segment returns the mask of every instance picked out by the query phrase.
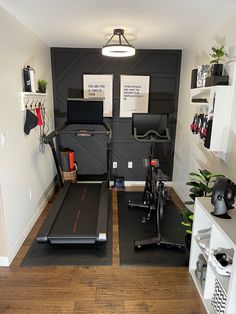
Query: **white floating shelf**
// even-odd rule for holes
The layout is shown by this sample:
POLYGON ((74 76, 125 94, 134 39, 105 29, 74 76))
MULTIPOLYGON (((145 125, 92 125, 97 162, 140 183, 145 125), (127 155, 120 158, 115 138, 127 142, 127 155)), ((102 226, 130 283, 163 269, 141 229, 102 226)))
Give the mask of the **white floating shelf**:
POLYGON ((27 109, 33 108, 40 103, 44 105, 46 100, 47 94, 43 93, 41 93, 25 92, 21 92, 21 110, 24 111, 27 109))

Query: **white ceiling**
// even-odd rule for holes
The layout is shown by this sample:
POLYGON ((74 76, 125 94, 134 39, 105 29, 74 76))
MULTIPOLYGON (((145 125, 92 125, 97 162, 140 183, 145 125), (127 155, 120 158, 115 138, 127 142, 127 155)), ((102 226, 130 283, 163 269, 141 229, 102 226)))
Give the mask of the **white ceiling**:
POLYGON ((168 48, 187 48, 194 41, 201 37, 203 33, 215 27, 225 20, 236 14, 236 0, 2 0, 1 0, 0 5, 30 29, 40 38, 51 47, 91 47, 98 48, 104 45, 111 35, 114 28, 124 28, 127 39, 137 48, 153 48, 157 49, 168 48))

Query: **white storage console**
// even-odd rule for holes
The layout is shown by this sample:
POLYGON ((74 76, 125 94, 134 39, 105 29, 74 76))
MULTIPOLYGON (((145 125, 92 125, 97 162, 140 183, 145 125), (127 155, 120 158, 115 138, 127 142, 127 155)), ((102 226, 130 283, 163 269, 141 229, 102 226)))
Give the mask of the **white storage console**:
POLYGON ((227 153, 227 141, 229 134, 230 116, 231 112, 232 100, 231 101, 232 87, 230 86, 213 86, 211 87, 207 87, 191 89, 191 104, 196 105, 196 111, 199 112, 199 110, 203 113, 208 115, 208 118, 212 117, 213 119, 210 146, 209 150, 215 152, 227 153))
POLYGON ((215 313, 236 314, 236 256, 233 260, 231 270, 231 274, 226 276, 220 275, 213 263, 211 252, 220 248, 235 253, 236 247, 236 209, 232 209, 228 212, 232 219, 223 219, 211 215, 213 208, 210 197, 206 198, 197 198, 195 203, 193 229, 189 266, 189 270, 200 295, 203 302, 208 313, 215 313), (205 231, 206 238, 201 239, 202 231, 205 231), (199 272, 199 267, 202 267, 203 271, 199 272), (205 249, 203 244, 206 244, 205 249))

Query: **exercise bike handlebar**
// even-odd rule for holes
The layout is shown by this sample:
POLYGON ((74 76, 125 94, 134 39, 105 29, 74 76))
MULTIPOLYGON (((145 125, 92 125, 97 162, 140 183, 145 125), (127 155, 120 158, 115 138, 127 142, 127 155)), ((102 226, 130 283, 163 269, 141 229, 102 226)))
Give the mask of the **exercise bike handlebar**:
POLYGON ((134 134, 135 140, 140 141, 138 142, 153 143, 164 143, 171 142, 171 138, 170 133, 168 128, 166 128, 166 134, 164 135, 162 135, 155 130, 149 130, 145 133, 141 135, 139 134, 138 136, 137 131, 137 130, 138 129, 134 128, 134 134))

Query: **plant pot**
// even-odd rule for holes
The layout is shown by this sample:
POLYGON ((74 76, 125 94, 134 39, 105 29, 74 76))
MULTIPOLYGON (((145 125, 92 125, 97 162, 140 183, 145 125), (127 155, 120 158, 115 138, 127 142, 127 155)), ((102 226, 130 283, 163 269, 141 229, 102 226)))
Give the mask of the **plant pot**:
POLYGON ((46 87, 39 86, 38 88, 38 92, 41 93, 46 93, 46 87))
POLYGON ((221 76, 223 72, 223 64, 212 64, 211 67, 211 75, 214 76, 221 76))

